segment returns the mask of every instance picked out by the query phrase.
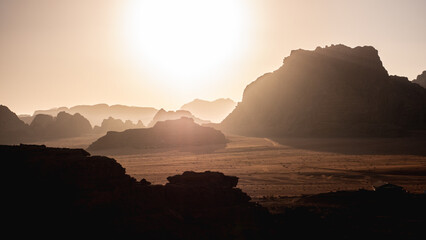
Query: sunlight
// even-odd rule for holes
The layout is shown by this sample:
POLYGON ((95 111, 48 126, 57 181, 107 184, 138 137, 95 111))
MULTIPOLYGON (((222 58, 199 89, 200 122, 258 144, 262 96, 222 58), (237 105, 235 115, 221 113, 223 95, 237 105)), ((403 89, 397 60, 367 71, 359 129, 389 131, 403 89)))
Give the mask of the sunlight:
POLYGON ((182 1, 164 0, 157 1, 131 1, 127 8, 125 16, 125 38, 133 59, 137 62, 139 67, 149 70, 150 74, 161 80, 163 84, 186 89, 194 85, 203 84, 204 77, 213 74, 235 58, 243 51, 245 15, 242 10, 243 4, 239 1, 220 0, 208 1, 186 0, 182 1))

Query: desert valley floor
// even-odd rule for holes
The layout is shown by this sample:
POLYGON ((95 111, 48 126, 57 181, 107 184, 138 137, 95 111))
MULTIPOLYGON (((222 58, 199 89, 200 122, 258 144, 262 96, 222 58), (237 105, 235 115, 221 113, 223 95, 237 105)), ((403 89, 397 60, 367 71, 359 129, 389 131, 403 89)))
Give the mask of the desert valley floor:
MULTIPOLYGON (((238 187, 255 199, 267 197, 294 196, 344 190, 372 189, 373 185, 379 185, 387 182, 402 186, 411 193, 423 193, 426 189, 426 138, 424 132, 410 137, 404 138, 348 139, 319 139, 295 138, 275 139, 233 136, 227 135, 229 143, 223 146, 198 147, 183 149, 150 149, 134 151, 124 149, 119 151, 101 152, 91 152, 92 155, 104 155, 114 158, 125 168, 127 173, 138 180, 144 178, 154 184, 163 184, 167 182, 167 177, 187 171, 220 171, 227 175, 239 176, 238 187)), ((50 142, 37 143, 55 147, 67 147, 86 148, 97 136, 50 142)))

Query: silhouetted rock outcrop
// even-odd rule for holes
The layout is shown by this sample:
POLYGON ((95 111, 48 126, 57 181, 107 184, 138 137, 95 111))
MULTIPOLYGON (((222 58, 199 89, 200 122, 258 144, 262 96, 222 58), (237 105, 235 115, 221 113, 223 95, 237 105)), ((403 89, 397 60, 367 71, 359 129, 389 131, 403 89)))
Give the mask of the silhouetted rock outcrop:
POLYGON ((35 139, 50 139, 59 138, 74 137, 81 136, 85 134, 91 133, 92 129, 89 121, 81 115, 77 113, 73 115, 69 114, 65 112, 60 112, 55 118, 49 115, 43 114, 36 115, 34 119, 30 125, 30 128, 33 132, 35 139))
POLYGON ((292 51, 290 56, 284 59, 284 65, 272 73, 265 74, 247 86, 244 92, 242 101, 236 108, 221 124, 221 129, 226 132, 255 136, 402 136, 406 130, 426 128, 426 90, 412 83, 408 79, 389 75, 383 66, 376 49, 370 46, 350 48, 343 45, 337 45, 332 47, 318 48, 314 51, 300 50, 292 51))
POLYGON ((180 109, 182 110, 186 110, 190 112, 196 116, 202 119, 208 120, 215 123, 220 123, 227 115, 233 111, 237 104, 237 103, 230 99, 229 98, 225 99, 221 98, 223 99, 218 99, 214 101, 209 101, 198 99, 193 100, 193 101, 183 105, 180 109))
POLYGON ((200 125, 210 123, 209 121, 203 120, 198 118, 194 116, 191 112, 183 110, 171 111, 165 111, 164 109, 160 109, 155 115, 152 120, 149 124, 148 127, 153 127, 157 122, 161 121, 172 120, 176 120, 182 118, 182 117, 189 118, 193 119, 195 123, 200 124, 200 125))
POLYGON ((28 125, 18 118, 18 116, 14 113, 6 106, 0 105, 0 144, 14 144, 19 143, 23 140, 28 139, 28 125))
POLYGON ((426 88, 426 71, 423 71, 423 73, 419 75, 418 75, 416 79, 411 82, 413 82, 417 84, 418 84, 424 88, 426 88))
POLYGON ((158 110, 154 108, 148 107, 139 107, 120 105, 116 105, 98 104, 96 105, 80 105, 69 108, 65 107, 56 108, 48 110, 41 110, 35 111, 33 115, 41 114, 45 114, 53 116, 56 116, 58 113, 63 111, 72 114, 79 113, 89 120, 93 126, 97 125, 101 125, 102 121, 111 117, 118 119, 127 119, 134 122, 138 122, 140 120, 145 123, 149 122, 157 112, 158 110))
POLYGON ((7 231, 15 232, 15 236, 27 233, 33 237, 43 235, 43 237, 58 236, 65 233, 69 236, 126 237, 136 237, 146 239, 233 239, 260 238, 269 216, 266 210, 255 204, 250 202, 247 195, 236 188, 237 178, 213 172, 197 173, 186 173, 171 177, 170 183, 163 185, 153 185, 146 181, 139 182, 125 173, 125 169, 113 159, 100 156, 91 156, 84 150, 74 149, 47 148, 43 146, 20 145, 22 146, 0 146, 0 153, 4 169, 20 169, 9 173, 7 187, 2 189, 5 205, 10 211, 4 211, 2 216, 7 220, 4 226, 7 231), (209 184, 201 184, 197 181, 208 180, 209 184), (190 180, 179 181, 189 176, 190 180))
POLYGON ((129 148, 138 149, 164 147, 191 146, 195 146, 215 144, 225 144, 227 141, 224 135, 220 131, 207 127, 203 127, 195 123, 193 119, 189 118, 183 118, 176 120, 169 120, 155 123, 155 127, 143 129, 131 129, 121 132, 109 132, 104 136, 100 138, 90 145, 88 149, 91 150, 102 150, 118 148, 129 148))
POLYGON ((95 133, 105 133, 109 131, 123 131, 128 129, 139 128, 143 128, 145 127, 140 119, 135 125, 132 121, 128 120, 127 119, 124 123, 121 119, 115 119, 111 117, 107 119, 104 119, 101 125, 102 126, 95 126, 93 130, 94 130, 95 133))

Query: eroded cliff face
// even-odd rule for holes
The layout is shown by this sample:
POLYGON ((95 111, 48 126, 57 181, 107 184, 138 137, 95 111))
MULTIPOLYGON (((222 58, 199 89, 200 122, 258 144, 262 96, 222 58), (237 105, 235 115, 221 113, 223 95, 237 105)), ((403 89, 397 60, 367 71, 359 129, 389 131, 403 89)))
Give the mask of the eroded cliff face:
POLYGON ((284 59, 284 65, 272 73, 265 74, 247 86, 244 92, 243 99, 232 113, 222 122, 220 127, 226 132, 252 136, 399 136, 404 134, 406 130, 417 129, 424 129, 426 125, 426 91, 406 79, 399 77, 389 76, 380 59, 377 50, 369 46, 352 48, 342 45, 319 48, 313 51, 299 50, 292 51, 290 56, 284 59))

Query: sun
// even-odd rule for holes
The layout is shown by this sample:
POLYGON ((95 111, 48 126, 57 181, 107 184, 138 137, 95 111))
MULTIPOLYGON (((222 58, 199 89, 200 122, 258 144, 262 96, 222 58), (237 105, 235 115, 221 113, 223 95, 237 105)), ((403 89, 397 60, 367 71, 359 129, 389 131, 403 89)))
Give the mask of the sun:
POLYGON ((143 68, 165 84, 183 88, 187 88, 196 84, 203 84, 203 80, 208 75, 215 74, 240 55, 244 48, 246 23, 243 1, 227 0, 201 1, 197 0, 166 0, 138 1, 129 1, 125 14, 124 32, 126 43, 133 59, 143 68))

